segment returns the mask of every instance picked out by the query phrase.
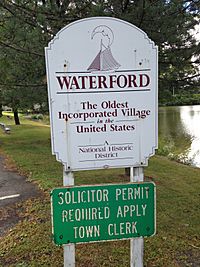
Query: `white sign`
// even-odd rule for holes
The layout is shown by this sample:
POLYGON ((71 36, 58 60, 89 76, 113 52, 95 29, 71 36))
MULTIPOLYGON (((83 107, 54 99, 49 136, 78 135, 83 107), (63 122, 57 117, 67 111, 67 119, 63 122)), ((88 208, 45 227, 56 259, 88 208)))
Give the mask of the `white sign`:
POLYGON ((136 166, 147 165, 148 158, 153 155, 157 146, 157 60, 157 48, 142 30, 129 23, 118 19, 106 17, 98 17, 80 20, 70 24, 61 30, 49 44, 46 50, 46 61, 52 142, 52 149, 58 160, 62 162, 69 171, 136 166))

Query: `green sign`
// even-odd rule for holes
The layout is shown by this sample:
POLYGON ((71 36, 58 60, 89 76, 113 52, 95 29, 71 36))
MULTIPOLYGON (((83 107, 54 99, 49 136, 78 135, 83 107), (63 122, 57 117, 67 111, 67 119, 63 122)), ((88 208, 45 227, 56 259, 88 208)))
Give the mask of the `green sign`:
POLYGON ((93 242, 106 240, 127 239, 137 237, 152 236, 155 232, 155 183, 128 183, 126 184, 117 184, 94 186, 68 187, 54 189, 51 193, 53 237, 54 241, 57 245, 72 243, 76 243, 93 242))

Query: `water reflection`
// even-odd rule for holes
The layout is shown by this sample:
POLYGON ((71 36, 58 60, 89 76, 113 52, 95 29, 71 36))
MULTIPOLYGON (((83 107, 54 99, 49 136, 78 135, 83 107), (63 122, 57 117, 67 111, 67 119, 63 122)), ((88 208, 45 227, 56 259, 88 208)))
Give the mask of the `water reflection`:
POLYGON ((179 155, 179 158, 183 161, 189 162, 196 166, 200 167, 200 105, 195 106, 191 106, 171 107, 163 107, 159 109, 159 141, 161 146, 167 154, 171 153, 174 155, 179 155))
POLYGON ((192 163, 197 166, 200 167, 200 107, 199 105, 197 106, 181 107, 180 109, 181 119, 185 127, 186 131, 190 134, 191 138, 191 145, 188 151, 187 152, 187 157, 192 159, 192 163))

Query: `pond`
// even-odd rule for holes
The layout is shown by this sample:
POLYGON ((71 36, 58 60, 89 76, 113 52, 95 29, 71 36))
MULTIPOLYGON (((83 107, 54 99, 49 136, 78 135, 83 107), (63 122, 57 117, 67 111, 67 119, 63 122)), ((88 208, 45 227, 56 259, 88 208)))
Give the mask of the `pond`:
POLYGON ((162 154, 172 156, 180 160, 185 163, 189 163, 195 166, 200 167, 200 105, 193 106, 187 106, 165 107, 159 107, 159 152, 162 154))

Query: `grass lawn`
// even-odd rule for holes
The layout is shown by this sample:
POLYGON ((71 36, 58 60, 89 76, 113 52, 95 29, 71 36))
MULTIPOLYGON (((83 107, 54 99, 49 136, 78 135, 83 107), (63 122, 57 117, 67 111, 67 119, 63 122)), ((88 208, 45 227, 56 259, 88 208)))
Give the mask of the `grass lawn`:
MULTIPOLYGON (((12 267, 47 266, 58 267, 63 266, 63 252, 62 247, 58 247, 53 244, 51 238, 50 205, 50 198, 49 193, 51 189, 62 185, 62 167, 51 154, 50 141, 50 129, 46 125, 21 118, 22 125, 16 126, 14 125, 12 120, 4 116, 0 121, 5 123, 11 127, 11 134, 5 134, 0 128, 0 145, 1 153, 7 156, 6 163, 8 167, 15 169, 19 172, 26 175, 28 179, 35 182, 41 188, 43 193, 41 198, 29 200, 23 203, 16 204, 16 209, 20 219, 19 223, 0 238, 0 266, 3 267, 7 266, 12 267)), ((146 238, 144 256, 145 266, 169 267, 200 266, 200 209, 200 169, 180 164, 176 162, 160 156, 154 156, 149 162, 149 166, 145 168, 146 180, 153 180, 157 186, 157 233, 154 237, 146 238)), ((113 242, 105 242, 76 245, 76 266, 94 267, 107 266, 124 267, 129 266, 129 241, 115 241, 113 242)), ((115 183, 129 181, 124 175, 124 169, 112 169, 110 170, 84 171, 75 173, 75 185, 88 184, 115 183)))

